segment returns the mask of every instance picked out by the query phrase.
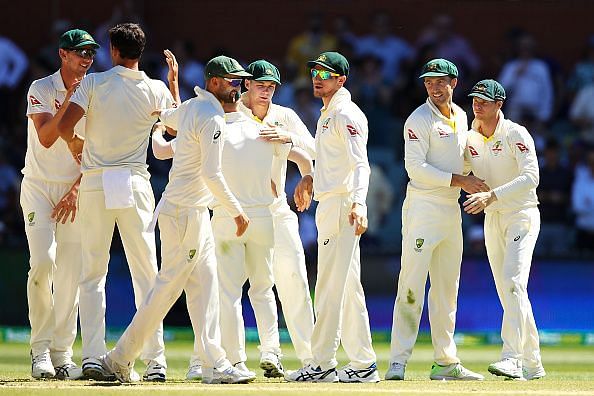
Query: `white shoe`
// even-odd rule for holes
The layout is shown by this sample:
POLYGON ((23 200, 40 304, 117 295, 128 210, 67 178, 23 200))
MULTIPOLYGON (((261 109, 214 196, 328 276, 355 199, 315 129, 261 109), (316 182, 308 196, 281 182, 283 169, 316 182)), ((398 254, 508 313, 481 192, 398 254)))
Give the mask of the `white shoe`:
POLYGON ((56 379, 65 380, 73 380, 82 379, 83 375, 82 369, 72 362, 68 362, 68 363, 55 367, 55 373, 56 371, 55 377, 56 379))
POLYGON ((252 376, 243 371, 241 371, 235 367, 231 366, 223 371, 219 371, 218 369, 212 369, 212 377, 205 376, 202 380, 203 383, 208 384, 228 384, 249 383, 255 379, 255 374, 252 376))
POLYGON ((315 368, 310 364, 295 371, 287 372, 284 377, 286 381, 293 382, 338 382, 339 380, 336 369, 332 368, 327 370, 322 370, 320 366, 315 368))
POLYGON ((261 357, 260 363, 259 367, 264 370, 264 377, 269 378, 280 378, 284 377, 284 370, 280 360, 279 356, 273 353, 269 352, 262 352, 261 357))
POLYGON ((201 363, 200 361, 195 361, 190 364, 186 377, 187 380, 201 380, 203 377, 203 373, 201 363))
POLYGON ((385 375, 385 379, 388 380, 404 380, 406 365, 401 363, 395 362, 390 362, 390 366, 388 370, 385 375))
POLYGON ((497 362, 493 363, 488 366, 488 371, 492 374, 498 376, 503 376, 509 378, 523 378, 522 368, 522 364, 520 360, 513 358, 505 358, 497 362))
POLYGON ((56 374, 50 356, 49 352, 42 353, 33 357, 32 351, 30 352, 31 358, 31 376, 36 379, 53 378, 56 374))
POLYGON ((431 380, 476 380, 480 381, 484 380, 484 376, 480 374, 471 371, 462 366, 460 363, 454 363, 449 365, 443 366, 434 363, 431 370, 430 377, 431 380))
POLYGON ((337 371, 338 377, 340 382, 347 383, 376 383, 380 381, 380 379, 376 364, 375 362, 368 367, 363 369, 358 369, 350 365, 350 364, 343 367, 337 371))
POLYGON ((100 358, 85 358, 82 362, 82 370, 84 377, 98 381, 116 381, 115 375, 104 367, 103 360, 100 358))
POLYGON ((114 375, 119 382, 124 383, 129 383, 136 382, 140 381, 140 377, 138 373, 133 369, 133 364, 122 365, 111 359, 109 353, 101 358, 104 368, 109 372, 114 375))
POLYGON ((232 365, 236 368, 241 372, 247 376, 256 378, 256 373, 248 369, 244 362, 239 362, 232 365))
POLYGON ((150 360, 143 375, 143 381, 152 382, 166 382, 166 367, 154 360, 150 360))
POLYGON ((523 367, 523 378, 527 380, 533 380, 542 378, 546 376, 546 373, 542 365, 533 368, 527 367, 523 367))

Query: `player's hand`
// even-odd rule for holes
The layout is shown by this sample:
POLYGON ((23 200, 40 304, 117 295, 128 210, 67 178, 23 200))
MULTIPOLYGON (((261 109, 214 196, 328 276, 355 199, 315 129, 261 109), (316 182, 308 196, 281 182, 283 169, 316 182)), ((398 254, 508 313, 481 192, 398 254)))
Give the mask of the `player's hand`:
POLYGON ((82 82, 82 77, 81 79, 77 78, 76 77, 73 83, 67 90, 65 98, 63 103, 65 104, 65 103, 69 101, 70 98, 76 90, 80 84, 81 80, 82 82))
POLYGON ((309 208, 311 204, 313 193, 313 179, 311 175, 304 175, 301 179, 295 189, 294 194, 294 200, 298 211, 303 212, 309 208))
POLYGON ((70 216, 70 222, 74 222, 76 216, 77 208, 78 186, 78 182, 63 196, 57 204, 52 211, 51 216, 52 219, 59 223, 65 224, 70 216))
POLYGON ((491 191, 487 192, 480 192, 473 194, 467 195, 467 200, 463 202, 464 212, 471 214, 478 214, 484 210, 489 205, 497 200, 496 194, 491 191))
POLYGON ((168 67, 168 71, 167 78, 168 82, 178 81, 178 77, 179 69, 177 61, 174 55, 169 49, 165 49, 164 51, 165 59, 167 63, 168 67))
POLYGON ((154 125, 151 132, 151 135, 154 135, 156 133, 161 136, 163 136, 167 131, 167 130, 163 123, 159 122, 158 122, 154 124, 154 125))
POLYGON ((249 218, 243 213, 241 213, 241 214, 234 218, 237 227, 236 234, 238 237, 244 234, 249 224, 249 218))
POLYGON ((71 140, 67 142, 68 149, 69 149, 75 161, 79 164, 81 164, 83 146, 84 144, 84 140, 77 135, 75 134, 71 140))
POLYGON ((366 208, 359 204, 353 202, 350 212, 348 216, 350 225, 355 226, 355 235, 361 235, 367 230, 368 226, 368 222, 366 214, 366 208))
POLYGON ((271 142, 280 143, 284 144, 287 143, 291 143, 292 141, 290 134, 287 132, 279 129, 275 126, 271 124, 267 123, 265 128, 260 131, 260 137, 264 140, 271 142))
POLYGON ((463 175, 453 175, 451 185, 460 187, 466 192, 470 194, 481 192, 486 192, 490 191, 490 187, 481 179, 473 175, 461 176, 463 175))

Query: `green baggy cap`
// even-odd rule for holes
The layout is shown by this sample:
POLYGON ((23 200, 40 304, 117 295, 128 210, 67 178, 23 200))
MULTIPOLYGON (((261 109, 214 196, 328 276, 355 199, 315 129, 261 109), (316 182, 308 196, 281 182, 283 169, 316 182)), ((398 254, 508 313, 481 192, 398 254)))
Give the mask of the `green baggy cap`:
POLYGON ((83 30, 79 29, 72 29, 62 34, 59 40, 59 48, 66 49, 76 49, 81 48, 85 46, 91 46, 94 48, 99 48, 100 46, 89 33, 83 30))
POLYGON ((439 59, 434 59, 426 63, 423 67, 419 78, 430 77, 449 76, 454 78, 458 78, 458 70, 456 66, 451 62, 445 59, 437 58, 439 59))
POLYGON ((205 79, 208 79, 212 77, 223 77, 229 75, 240 77, 251 77, 251 74, 245 71, 245 70, 238 61, 232 58, 225 56, 221 55, 211 59, 207 63, 205 67, 204 72, 205 79))
POLYGON ((349 72, 349 64, 347 60, 344 56, 337 52, 325 52, 320 54, 316 59, 308 62, 307 65, 311 69, 317 65, 319 65, 329 70, 337 73, 343 76, 348 76, 349 72))
POLYGON ((490 101, 503 101, 506 99, 506 95, 505 91, 503 87, 500 83, 495 80, 491 79, 486 79, 480 81, 473 86, 471 93, 467 96, 472 97, 478 97, 485 100, 490 101))
POLYGON ((280 73, 277 67, 271 63, 265 60, 258 60, 253 62, 247 66, 246 71, 253 76, 248 79, 258 81, 272 81, 280 85, 281 84, 280 73))

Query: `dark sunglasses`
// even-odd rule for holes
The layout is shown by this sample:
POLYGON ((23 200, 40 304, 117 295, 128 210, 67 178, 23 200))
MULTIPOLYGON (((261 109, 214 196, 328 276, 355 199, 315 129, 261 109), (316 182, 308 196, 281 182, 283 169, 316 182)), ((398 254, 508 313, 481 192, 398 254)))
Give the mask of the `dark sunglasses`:
POLYGON ((80 57, 87 59, 93 59, 96 55, 97 51, 94 49, 66 49, 69 51, 73 52, 80 57))

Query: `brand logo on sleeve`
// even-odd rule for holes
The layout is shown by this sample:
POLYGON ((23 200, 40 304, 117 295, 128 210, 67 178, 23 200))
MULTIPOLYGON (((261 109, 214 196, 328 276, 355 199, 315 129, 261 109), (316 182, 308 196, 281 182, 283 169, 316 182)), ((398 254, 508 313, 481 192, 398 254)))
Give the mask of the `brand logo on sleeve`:
POLYGON ((30 94, 29 99, 31 106, 41 106, 42 104, 39 100, 32 95, 31 96, 30 94))
POLYGON ((325 239, 323 243, 323 245, 327 245, 329 243, 329 239, 325 239))
POLYGON ((351 137, 353 137, 357 135, 359 135, 359 133, 354 126, 353 126, 349 124, 346 126, 349 133, 351 137))
POLYGON ((35 212, 31 212, 27 215, 28 225, 31 226, 35 225, 35 220, 34 222, 35 216, 35 212))
POLYGON ((55 98, 54 103, 56 110, 58 110, 62 107, 61 106, 60 102, 56 99, 55 98))
POLYGON ((517 241, 522 237, 519 235, 517 236, 512 240, 517 241))
POLYGON ((473 146, 469 145, 468 148, 469 151, 471 155, 471 157, 478 157, 479 155, 477 151, 473 146))
POLYGON ((221 135, 221 131, 216 131, 213 136, 213 142, 217 141, 217 140, 220 136, 221 135))
POLYGON ((412 129, 408 129, 407 132, 408 132, 408 136, 409 140, 419 141, 418 140, 418 138, 412 129))
POLYGON ((520 152, 522 153, 526 153, 530 151, 529 150, 523 143, 519 142, 515 143, 515 144, 520 152))

